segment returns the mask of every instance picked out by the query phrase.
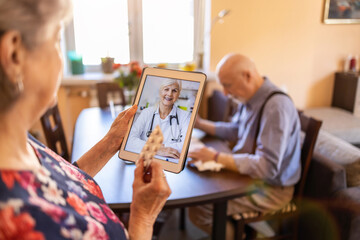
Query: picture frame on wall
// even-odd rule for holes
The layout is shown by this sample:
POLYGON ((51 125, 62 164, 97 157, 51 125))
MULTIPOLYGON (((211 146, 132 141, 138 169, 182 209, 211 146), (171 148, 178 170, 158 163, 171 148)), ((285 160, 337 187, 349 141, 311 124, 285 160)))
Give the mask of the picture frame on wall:
POLYGON ((360 24, 360 0, 325 0, 324 15, 324 23, 329 24, 360 24))

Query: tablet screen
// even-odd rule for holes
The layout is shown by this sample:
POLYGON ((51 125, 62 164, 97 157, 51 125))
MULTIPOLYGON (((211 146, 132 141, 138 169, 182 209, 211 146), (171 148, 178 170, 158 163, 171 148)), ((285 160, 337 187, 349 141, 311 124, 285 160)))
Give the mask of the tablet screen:
POLYGON ((199 98, 204 82, 186 79, 182 79, 178 77, 164 76, 146 74, 141 81, 142 86, 139 87, 136 98, 136 102, 138 105, 138 109, 132 121, 130 130, 125 141, 124 151, 130 153, 139 155, 148 138, 157 125, 159 125, 164 136, 163 145, 156 154, 154 158, 168 163, 171 170, 171 164, 183 164, 185 159, 187 150, 191 136, 192 127, 199 103, 199 98))

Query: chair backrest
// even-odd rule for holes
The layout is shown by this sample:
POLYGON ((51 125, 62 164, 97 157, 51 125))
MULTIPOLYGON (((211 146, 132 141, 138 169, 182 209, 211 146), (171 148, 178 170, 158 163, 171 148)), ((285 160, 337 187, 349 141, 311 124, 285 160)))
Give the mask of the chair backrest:
POLYGON ((66 141, 65 135, 58 107, 56 104, 55 106, 47 110, 47 112, 41 117, 41 121, 42 127, 44 132, 48 147, 51 149, 63 158, 68 161, 70 161, 70 157, 67 146, 66 141))
POLYGON ((122 105, 124 108, 126 105, 125 97, 123 88, 120 88, 118 84, 114 82, 101 82, 96 84, 97 90, 98 99, 100 108, 105 108, 109 106, 109 101, 113 101, 114 105, 122 105))
POLYGON ((234 110, 236 107, 232 100, 227 96, 222 93, 222 92, 218 90, 214 90, 212 94, 208 99, 208 119, 212 121, 223 121, 227 122, 231 120, 231 117, 234 112, 234 110))
POLYGON ((314 149, 317 138, 322 122, 311 117, 306 116, 302 111, 298 111, 299 116, 301 125, 301 131, 305 134, 301 150, 301 165, 302 169, 301 176, 300 180, 295 187, 294 198, 301 199, 303 194, 305 184, 307 175, 310 165, 313 154, 314 149))

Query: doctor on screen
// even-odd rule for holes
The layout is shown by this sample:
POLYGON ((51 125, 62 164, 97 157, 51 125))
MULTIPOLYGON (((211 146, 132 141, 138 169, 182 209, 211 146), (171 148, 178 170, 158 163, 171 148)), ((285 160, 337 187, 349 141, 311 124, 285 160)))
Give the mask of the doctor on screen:
POLYGON ((183 145, 188 126, 190 121, 191 113, 178 108, 175 104, 181 92, 181 81, 173 79, 166 79, 161 85, 159 91, 159 103, 152 107, 142 110, 138 118, 134 124, 131 130, 128 141, 132 147, 131 151, 140 152, 142 148, 145 144, 153 129, 159 124, 164 136, 163 147, 158 150, 157 155, 173 158, 179 158, 183 145))

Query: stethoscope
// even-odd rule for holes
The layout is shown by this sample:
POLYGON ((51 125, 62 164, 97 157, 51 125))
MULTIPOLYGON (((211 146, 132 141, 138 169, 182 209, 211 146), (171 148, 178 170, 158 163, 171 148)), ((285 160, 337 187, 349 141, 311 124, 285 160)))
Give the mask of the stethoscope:
MULTIPOLYGON (((180 132, 179 130, 179 134, 177 138, 173 137, 176 135, 173 132, 172 124, 172 120, 175 118, 179 129, 179 124, 178 115, 176 111, 176 115, 170 115, 169 117, 170 125, 170 129, 172 137, 171 141, 176 142, 181 142, 181 138, 182 136, 180 132)), ((151 124, 149 130, 148 132, 147 130, 146 136, 149 137, 152 132, 155 115, 155 113, 154 111, 152 118, 151 124)))

